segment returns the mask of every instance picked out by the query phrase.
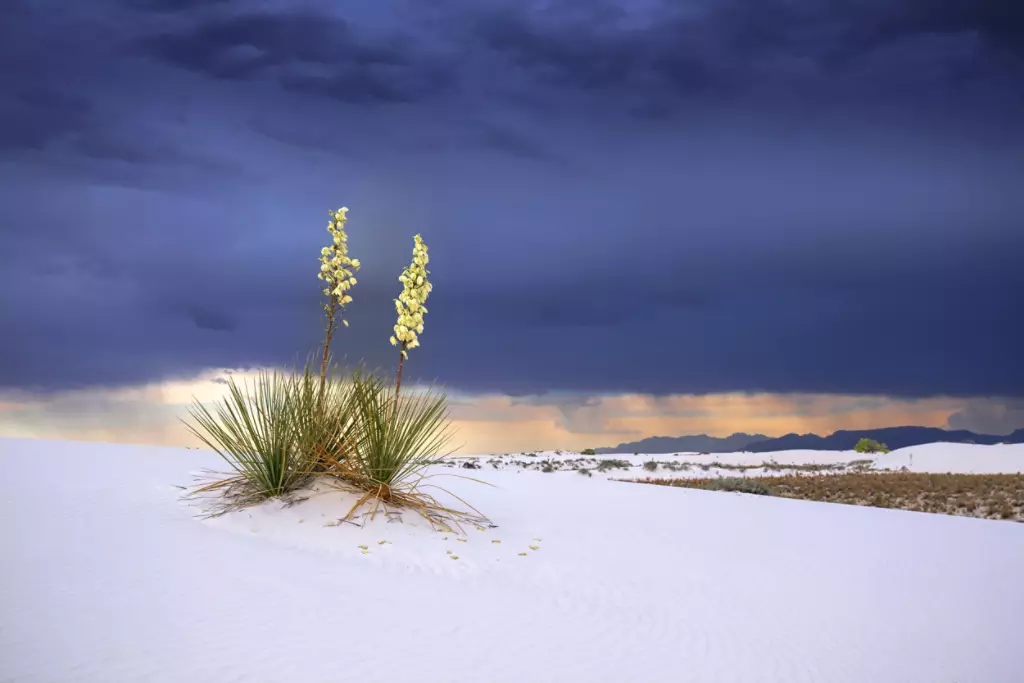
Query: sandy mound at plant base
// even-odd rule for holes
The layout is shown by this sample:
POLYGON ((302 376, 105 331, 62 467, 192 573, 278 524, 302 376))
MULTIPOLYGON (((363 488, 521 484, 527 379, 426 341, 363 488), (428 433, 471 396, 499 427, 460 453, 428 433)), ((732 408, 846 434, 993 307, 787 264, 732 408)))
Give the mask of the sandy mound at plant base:
POLYGON ((327 492, 286 508, 278 501, 201 522, 178 498, 191 470, 220 466, 214 455, 195 451, 23 440, 0 440, 0 460, 9 476, 0 504, 0 527, 8 549, 0 578, 0 681, 394 681, 827 681, 835 683, 949 681, 1017 682, 1024 663, 1018 640, 1024 589, 1013 570, 1024 565, 1024 525, 884 510, 630 484, 564 473, 477 470, 494 488, 454 479, 442 483, 486 512, 497 528, 468 528, 464 537, 438 531, 406 512, 401 522, 380 517, 364 526, 327 526, 351 507, 352 494, 327 492))

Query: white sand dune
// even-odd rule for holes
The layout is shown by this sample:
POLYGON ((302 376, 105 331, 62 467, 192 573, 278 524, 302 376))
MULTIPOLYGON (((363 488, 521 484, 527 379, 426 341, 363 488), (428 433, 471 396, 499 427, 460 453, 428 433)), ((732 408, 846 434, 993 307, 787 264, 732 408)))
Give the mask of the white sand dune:
MULTIPOLYGON (((1024 677, 1019 618, 1024 611, 1024 524, 623 483, 565 473, 484 469, 472 472, 495 486, 454 479, 444 484, 488 513, 497 528, 467 531, 467 537, 435 532, 406 514, 401 522, 324 526, 348 510, 349 494, 322 493, 289 508, 276 501, 213 520, 199 521, 173 484, 190 484, 190 471, 222 464, 209 452, 53 441, 0 439, 4 491, 0 498, 0 525, 5 551, 0 571, 0 681, 26 682, 381 681, 455 682, 640 682, 1019 683, 1024 677)), ((934 449, 942 470, 980 456, 969 447, 915 448, 914 468, 934 449)))
POLYGON ((875 462, 874 468, 900 469, 904 467, 913 472, 980 474, 1015 473, 1024 473, 1024 444, 995 445, 991 446, 964 444, 934 443, 895 450, 878 457, 875 462))

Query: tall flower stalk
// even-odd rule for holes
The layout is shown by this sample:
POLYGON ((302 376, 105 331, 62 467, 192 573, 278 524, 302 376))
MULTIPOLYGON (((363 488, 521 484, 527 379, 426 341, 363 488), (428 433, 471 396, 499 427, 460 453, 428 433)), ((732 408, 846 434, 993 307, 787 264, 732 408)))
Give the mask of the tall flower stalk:
POLYGON ((401 385, 404 360, 408 357, 407 350, 419 347, 419 336, 424 330, 424 315, 428 312, 424 304, 433 288, 428 279, 429 272, 426 267, 429 262, 428 248, 419 234, 414 236, 414 245, 411 263, 398 278, 403 285, 403 291, 395 302, 398 319, 389 343, 401 347, 396 382, 396 402, 401 385))
POLYGON ((349 259, 346 228, 348 207, 344 207, 330 213, 331 219, 326 228, 332 237, 332 243, 321 250, 319 279, 325 282, 326 286, 322 291, 329 301, 323 306, 327 319, 320 374, 320 387, 322 393, 324 386, 330 353, 330 346, 339 318, 343 325, 348 326, 348 321, 339 316, 346 304, 352 301, 349 291, 357 282, 354 274, 360 267, 359 259, 349 259))

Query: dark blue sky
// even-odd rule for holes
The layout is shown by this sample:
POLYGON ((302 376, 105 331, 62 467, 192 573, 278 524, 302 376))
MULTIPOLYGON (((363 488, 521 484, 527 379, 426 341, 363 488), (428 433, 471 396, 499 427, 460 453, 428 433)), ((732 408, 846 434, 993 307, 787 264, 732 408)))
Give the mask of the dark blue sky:
POLYGON ((5 0, 0 50, 0 388, 49 389, 122 385, 190 376, 208 367, 242 367, 291 361, 321 339, 318 259, 329 209, 350 206, 350 245, 364 266, 336 352, 391 366, 392 300, 417 231, 430 244, 435 287, 424 334, 407 370, 462 391, 523 395, 559 391, 667 394, 741 391, 867 393, 895 396, 1024 396, 1024 4, 1007 0, 596 2, 474 0, 342 2, 152 0, 5 0))

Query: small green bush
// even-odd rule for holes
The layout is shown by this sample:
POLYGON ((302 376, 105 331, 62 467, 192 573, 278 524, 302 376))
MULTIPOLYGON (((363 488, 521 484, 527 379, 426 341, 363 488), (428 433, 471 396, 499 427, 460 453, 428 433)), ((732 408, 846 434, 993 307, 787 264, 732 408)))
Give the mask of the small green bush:
POLYGON ((581 455, 588 456, 592 456, 596 455, 595 449, 591 448, 586 448, 581 451, 581 455))
POLYGON ((869 438, 861 438, 856 445, 854 449, 857 453, 888 453, 889 449, 885 444, 881 444, 869 438))
POLYGON ((628 461, 617 459, 606 459, 599 462, 597 467, 598 471, 603 472, 612 469, 620 468, 623 469, 627 469, 631 466, 628 461))
POLYGON ((658 468, 658 462, 653 460, 645 462, 643 466, 645 470, 650 471, 656 471, 658 468))

